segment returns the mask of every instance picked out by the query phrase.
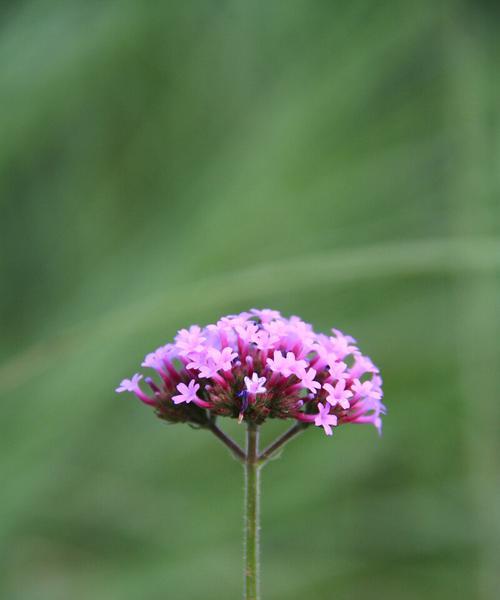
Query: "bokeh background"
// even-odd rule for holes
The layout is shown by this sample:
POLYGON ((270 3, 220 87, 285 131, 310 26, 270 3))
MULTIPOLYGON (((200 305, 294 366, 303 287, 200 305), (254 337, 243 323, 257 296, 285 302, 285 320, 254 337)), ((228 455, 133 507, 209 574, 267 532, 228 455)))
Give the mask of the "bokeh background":
MULTIPOLYGON (((209 433, 163 424, 133 398, 113 394, 118 381, 134 372, 146 352, 169 340, 179 328, 252 307, 270 307, 301 316, 323 332, 333 325, 353 335, 383 370, 388 413, 382 438, 370 427, 344 427, 331 439, 309 430, 263 471, 263 590, 265 599, 495 599, 500 594, 500 401, 498 388, 500 317, 500 12, 498 2, 329 0, 140 2, 129 0, 25 0, 0 3, 0 259, 1 275, 0 596, 8 600, 235 599, 242 594, 242 471, 209 433)), ((273 422, 265 427, 264 442, 286 426, 273 422)), ((227 429, 241 439, 241 429, 231 421, 227 429)))

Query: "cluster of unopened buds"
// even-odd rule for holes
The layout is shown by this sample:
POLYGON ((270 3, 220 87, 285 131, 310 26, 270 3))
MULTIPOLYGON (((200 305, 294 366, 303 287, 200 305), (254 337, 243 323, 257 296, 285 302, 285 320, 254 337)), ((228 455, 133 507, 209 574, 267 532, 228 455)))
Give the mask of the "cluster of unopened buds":
POLYGON ((327 435, 332 435, 332 428, 345 423, 371 423, 380 431, 385 408, 382 402, 382 381, 378 369, 369 358, 361 353, 354 338, 332 328, 332 335, 315 333, 311 325, 294 316, 285 319, 277 310, 254 310, 224 317, 216 323, 202 328, 197 325, 179 331, 172 342, 160 347, 145 357, 141 366, 155 370, 153 376, 147 377, 137 374, 121 382, 116 392, 132 392, 143 402, 153 407, 159 417, 170 422, 186 422, 201 427, 208 426, 216 416, 224 416, 259 425, 268 418, 293 419, 302 424, 322 427, 327 435))

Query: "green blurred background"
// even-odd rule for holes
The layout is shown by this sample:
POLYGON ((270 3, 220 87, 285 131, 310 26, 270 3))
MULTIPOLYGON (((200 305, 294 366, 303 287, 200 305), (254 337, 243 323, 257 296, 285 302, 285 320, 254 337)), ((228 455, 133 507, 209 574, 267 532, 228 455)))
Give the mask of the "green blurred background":
MULTIPOLYGON (((334 326, 354 335, 383 371, 388 412, 382 439, 369 427, 343 427, 331 439, 309 430, 263 472, 263 594, 265 599, 495 599, 500 594, 499 394, 500 336, 500 11, 498 2, 325 0, 140 2, 128 0, 3 1, 0 6, 0 257, 1 276, 0 597, 9 600, 235 599, 242 594, 242 469, 209 433, 163 424, 135 399, 113 394, 118 381, 134 372, 146 352, 169 340, 179 328, 257 306, 300 315, 322 331, 334 326)), ((265 424, 264 441, 283 429, 284 423, 265 424)), ((226 428, 241 439, 241 428, 231 421, 226 428)))

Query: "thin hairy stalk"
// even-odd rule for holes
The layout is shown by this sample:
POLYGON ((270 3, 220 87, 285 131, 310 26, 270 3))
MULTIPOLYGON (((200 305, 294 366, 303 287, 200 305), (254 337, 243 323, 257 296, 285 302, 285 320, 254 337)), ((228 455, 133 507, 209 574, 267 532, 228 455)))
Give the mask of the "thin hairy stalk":
POLYGON ((244 464, 245 470, 245 589, 245 600, 259 600, 259 577, 260 573, 259 546, 259 507, 260 485, 260 466, 258 458, 258 426, 252 423, 248 423, 247 430, 247 446, 246 459, 244 464))
POLYGON ((232 453, 234 457, 238 459, 239 461, 244 462, 246 458, 245 453, 235 441, 226 434, 211 420, 207 427, 232 453))
POLYGON ((298 422, 279 437, 271 444, 258 456, 258 463, 264 465, 269 459, 277 457, 277 453, 293 438, 304 431, 308 427, 307 423, 298 422))

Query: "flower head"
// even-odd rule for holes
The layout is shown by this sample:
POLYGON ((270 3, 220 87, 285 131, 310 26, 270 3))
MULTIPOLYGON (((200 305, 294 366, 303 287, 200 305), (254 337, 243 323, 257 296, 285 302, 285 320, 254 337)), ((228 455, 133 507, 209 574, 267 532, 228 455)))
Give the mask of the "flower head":
POLYGON ((271 309, 254 309, 235 315, 229 315, 206 327, 196 325, 180 330, 172 343, 167 343, 145 357, 142 366, 153 370, 153 376, 143 379, 149 388, 148 394, 139 387, 143 376, 138 374, 121 382, 116 391, 133 393, 144 402, 153 406, 159 417, 171 422, 189 422, 206 427, 215 416, 225 416, 260 424, 268 418, 291 419, 320 426, 330 435, 332 427, 348 423, 370 423, 380 430, 381 416, 386 412, 382 400, 382 381, 377 368, 369 358, 361 353, 354 338, 334 328, 331 335, 316 333, 311 326, 295 316, 288 318, 271 309))

